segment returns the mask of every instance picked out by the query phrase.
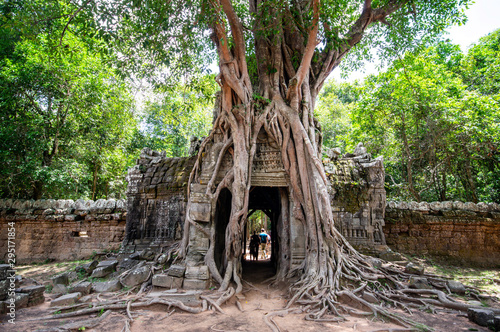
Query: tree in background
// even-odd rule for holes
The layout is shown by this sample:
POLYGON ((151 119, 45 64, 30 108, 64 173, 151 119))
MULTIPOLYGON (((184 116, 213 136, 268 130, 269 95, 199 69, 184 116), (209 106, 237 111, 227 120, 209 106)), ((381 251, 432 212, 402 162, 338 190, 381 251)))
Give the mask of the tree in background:
POLYGON ((350 83, 338 83, 333 80, 329 80, 324 86, 318 98, 318 104, 315 110, 315 114, 320 124, 323 137, 323 145, 327 148, 337 147, 344 151, 346 150, 348 143, 350 131, 352 130, 351 115, 352 110, 359 98, 359 86, 358 82, 350 83))
MULTIPOLYGON (((407 54, 393 62, 385 72, 367 77, 358 89, 359 97, 354 104, 344 103, 335 105, 332 109, 351 107, 350 115, 346 115, 353 127, 345 129, 346 118, 333 119, 333 126, 344 126, 342 136, 351 150, 358 141, 363 141, 372 153, 384 156, 388 180, 388 194, 394 199, 417 200, 432 200, 498 201, 500 197, 498 181, 500 158, 498 150, 500 113, 498 87, 499 66, 494 66, 498 61, 499 30, 483 38, 464 55, 457 46, 446 42, 441 42, 431 47, 407 54)), ((340 86, 333 83, 334 88, 326 90, 324 100, 338 98, 340 86)), ((350 87, 356 89, 357 82, 350 87)))
POLYGON ((190 137, 194 135, 199 138, 207 136, 212 124, 214 99, 218 86, 214 79, 215 74, 198 77, 194 85, 180 84, 164 91, 158 89, 145 103, 143 118, 140 124, 141 128, 137 128, 133 144, 137 149, 148 147, 154 150, 166 151, 166 157, 186 157, 190 146, 190 137))
POLYGON ((132 102, 127 85, 106 62, 94 47, 104 47, 98 40, 89 39, 89 31, 83 36, 78 36, 72 28, 66 25, 72 12, 61 2, 55 2, 45 6, 34 1, 18 2, 3 2, 0 13, 2 36, 6 36, 0 44, 0 111, 0 156, 4 162, 0 179, 0 195, 5 197, 42 198, 93 198, 106 196, 112 192, 123 192, 125 185, 123 180, 126 167, 125 149, 131 136, 131 130, 135 125, 132 109, 132 102), (28 14, 32 7, 48 11, 40 14, 52 15, 53 19, 45 20, 28 14))
MULTIPOLYGON (((202 145, 188 185, 199 182, 201 162, 206 146, 214 142, 214 136, 220 129, 223 144, 216 166, 228 152, 232 159, 232 167, 218 185, 213 178, 207 185, 206 194, 214 206, 221 191, 227 188, 232 194, 229 222, 225 230, 225 262, 220 273, 214 261, 213 251, 215 240, 213 233, 205 260, 213 277, 220 285, 221 301, 242 290, 241 277, 241 246, 248 209, 252 165, 259 133, 264 132, 280 147, 284 167, 289 176, 289 185, 294 208, 293 217, 305 224, 307 249, 303 264, 293 270, 288 261, 281 261, 276 278, 281 280, 296 276, 289 305, 314 296, 319 304, 307 317, 321 320, 326 312, 336 313, 333 308, 342 294, 356 301, 360 299, 344 286, 351 283, 353 288, 380 278, 380 273, 362 256, 356 252, 334 227, 326 176, 320 159, 321 131, 313 115, 317 97, 326 79, 348 53, 355 48, 360 56, 366 56, 371 48, 382 44, 397 45, 400 50, 411 48, 422 39, 433 38, 449 24, 461 20, 461 8, 467 1, 337 1, 228 1, 135 1, 125 1, 126 6, 91 7, 101 14, 116 9, 112 28, 106 30, 133 68, 152 73, 166 84, 172 79, 208 65, 204 60, 212 60, 209 50, 215 47, 219 62, 219 74, 217 78, 221 91, 213 129, 202 145), (140 52, 148 56, 143 66, 135 60, 140 52), (170 67, 163 71, 154 65, 160 63, 170 67)), ((179 257, 184 258, 188 247, 190 228, 193 223, 188 210, 179 257)), ((366 291, 378 292, 377 287, 367 286, 366 291)), ((388 57, 393 48, 382 48, 388 57)), ((383 312, 381 308, 373 306, 374 311, 383 312)))

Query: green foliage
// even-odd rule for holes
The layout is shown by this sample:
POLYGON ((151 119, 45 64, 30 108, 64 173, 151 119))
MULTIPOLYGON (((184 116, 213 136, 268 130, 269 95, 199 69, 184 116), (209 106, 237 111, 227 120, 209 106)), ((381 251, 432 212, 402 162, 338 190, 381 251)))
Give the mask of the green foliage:
MULTIPOLYGON (((207 75, 216 58, 215 44, 227 42, 230 49, 235 47, 232 37, 220 40, 208 34, 215 22, 223 21, 227 28, 230 23, 207 1, 122 0, 111 2, 79 0, 75 1, 5 0, 0 5, 0 128, 0 158, 5 161, 0 173, 0 197, 29 198, 85 198, 122 197, 126 186, 124 174, 144 146, 157 150, 166 150, 168 156, 185 156, 189 145, 189 136, 205 136, 210 128, 213 97, 216 87, 213 75, 207 75), (135 110, 130 82, 148 83, 152 90, 139 106, 145 105, 141 113, 135 110)), ((300 46, 307 42, 307 32, 312 23, 312 6, 273 0, 261 2, 252 15, 248 1, 232 1, 236 14, 243 24, 248 66, 252 84, 259 85, 259 74, 274 75, 278 69, 275 63, 258 63, 254 45, 258 38, 276 46, 281 44, 281 32, 292 33, 297 45, 288 50, 292 66, 297 69, 301 61, 300 46)), ((390 25, 375 24, 357 46, 354 59, 369 57, 370 50, 382 45, 388 60, 414 47, 422 40, 432 41, 447 25, 465 20, 461 10, 470 0, 444 0, 437 3, 417 0, 406 6, 390 17, 390 25)), ((312 60, 313 66, 322 65, 321 50, 333 48, 339 49, 349 43, 351 28, 358 18, 363 1, 321 1, 318 43, 312 60)), ((317 114, 323 123, 326 145, 347 147, 352 145, 351 116, 359 97, 357 88, 346 85, 330 93, 323 93, 328 102, 320 102, 317 114)), ((491 51, 478 52, 474 59, 491 58, 491 51)), ((375 10, 386 6, 387 0, 371 2, 375 10)), ((470 68, 493 61, 469 60, 470 68)), ((269 101, 255 96, 257 110, 269 101)), ((452 57, 443 65, 455 67, 458 58, 452 57)), ((491 179, 492 172, 482 172, 481 178, 491 179)), ((494 81, 494 77, 485 70, 485 80, 494 81)), ((475 101, 486 108, 488 101, 475 101)), ((459 75, 472 78, 466 70, 459 75)))
MULTIPOLYGON (((53 25, 45 28, 35 24, 32 29, 23 28, 22 24, 29 24, 28 18, 22 15, 12 20, 12 13, 3 6, 1 30, 9 36, 8 41, 0 44, 0 84, 2 88, 0 92, 0 156, 5 162, 0 172, 0 196, 8 197, 59 198, 96 198, 123 191, 125 185, 123 177, 127 160, 123 155, 135 123, 132 111, 132 101, 126 85, 105 62, 99 54, 92 51, 89 41, 74 34, 73 29, 64 29, 61 22, 51 21, 53 25)), ((62 16, 67 15, 63 7, 54 6, 49 14, 62 16)), ((40 4, 34 1, 21 4, 19 10, 34 7, 39 8, 40 4)))
POLYGON ((351 84, 345 83, 337 83, 332 80, 325 84, 319 97, 317 105, 314 112, 317 119, 320 121, 323 135, 323 145, 327 148, 338 147, 345 151, 349 138, 349 134, 352 128, 350 116, 353 107, 358 99, 358 95, 359 82, 351 84))
POLYGON ((214 97, 218 88, 213 75, 201 76, 193 85, 178 85, 166 91, 158 91, 153 97, 146 101, 140 129, 135 130, 132 149, 139 149, 146 147, 156 150, 166 151, 167 157, 179 157, 186 156, 190 145, 189 137, 195 135, 199 138, 207 135, 211 127, 213 116, 213 107, 214 97))
POLYGON ((388 184, 388 194, 392 199, 437 200, 498 201, 500 197, 499 177, 500 173, 499 131, 500 113, 497 75, 500 75, 500 66, 494 66, 499 57, 498 50, 499 40, 497 31, 484 38, 465 55, 461 54, 457 46, 444 42, 428 48, 407 54, 392 63, 386 71, 369 77, 361 85, 357 83, 351 84, 349 89, 334 83, 327 85, 320 98, 319 107, 319 118, 325 121, 324 113, 330 112, 333 123, 326 123, 325 146, 337 146, 352 152, 356 143, 363 141, 372 155, 384 155, 388 184), (350 88, 357 92, 349 94, 356 97, 345 97, 350 88))

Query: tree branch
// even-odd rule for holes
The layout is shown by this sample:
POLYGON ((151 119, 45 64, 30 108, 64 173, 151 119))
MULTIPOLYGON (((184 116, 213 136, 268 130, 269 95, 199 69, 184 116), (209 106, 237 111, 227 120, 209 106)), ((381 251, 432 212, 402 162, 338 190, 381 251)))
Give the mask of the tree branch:
POLYGON ((310 65, 317 43, 317 38, 319 18, 319 12, 320 0, 313 0, 313 18, 311 30, 309 31, 308 38, 303 58, 295 76, 296 80, 296 88, 299 89, 305 77, 309 70, 310 65))
POLYGON ((84 4, 75 11, 70 17, 62 32, 60 39, 59 46, 61 46, 65 33, 71 22, 76 16, 91 0, 87 0, 84 4))

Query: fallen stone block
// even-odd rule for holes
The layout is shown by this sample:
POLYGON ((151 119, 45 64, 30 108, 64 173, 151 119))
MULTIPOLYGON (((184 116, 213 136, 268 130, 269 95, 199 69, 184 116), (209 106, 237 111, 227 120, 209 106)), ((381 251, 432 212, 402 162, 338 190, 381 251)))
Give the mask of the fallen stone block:
POLYGON ((174 277, 184 277, 184 274, 186 270, 186 267, 182 265, 173 265, 168 269, 167 274, 174 277))
POLYGON ((9 280, 0 280, 0 301, 5 300, 7 297, 8 292, 10 285, 9 280))
POLYGON ((102 282, 98 282, 93 284, 92 289, 94 292, 99 293, 108 292, 112 292, 120 290, 122 286, 119 280, 110 280, 112 281, 102 282))
POLYGON ((157 274, 153 276, 152 282, 153 286, 166 288, 170 289, 177 288, 182 288, 183 278, 176 277, 170 276, 166 274, 157 274))
POLYGON ((403 261, 407 259, 402 255, 399 253, 388 250, 388 251, 381 253, 379 257, 383 260, 392 262, 399 261, 403 261))
POLYGON ((114 260, 116 259, 112 260, 105 260, 98 263, 97 268, 111 266, 115 269, 118 264, 118 260, 114 260))
POLYGON ((93 296, 91 295, 86 295, 82 297, 78 300, 79 303, 83 303, 92 302, 93 296))
POLYGON ((52 291, 53 294, 66 294, 68 291, 67 286, 61 284, 57 284, 53 286, 52 291))
POLYGON ((132 259, 128 258, 126 258, 117 264, 117 271, 122 272, 130 269, 137 265, 140 262, 137 260, 132 259))
POLYGON ((45 302, 45 298, 42 294, 41 296, 34 297, 30 297, 28 301, 28 307, 36 306, 37 305, 41 304, 45 302))
POLYGON ((0 280, 5 280, 7 276, 7 272, 11 269, 11 266, 8 264, 0 264, 0 280))
POLYGON ((493 311, 485 309, 471 308, 469 308, 467 314, 468 312, 468 319, 473 322, 481 326, 487 326, 494 321, 494 315, 493 311))
POLYGON ((152 292, 147 295, 147 297, 152 298, 160 298, 169 301, 179 301, 186 305, 193 306, 199 306, 201 303, 200 297, 201 291, 188 291, 180 293, 169 291, 163 291, 161 292, 152 292))
POLYGON ((409 286, 410 288, 419 289, 433 289, 433 288, 429 283, 427 279, 422 277, 417 277, 411 276, 409 280, 409 286))
POLYGON ((450 281, 447 281, 447 285, 451 292, 455 293, 456 294, 463 295, 465 294, 466 290, 465 286, 461 283, 457 281, 452 280, 448 280, 450 281))
POLYGON ((146 249, 142 251, 141 250, 139 258, 142 260, 152 261, 155 258, 156 254, 154 251, 147 249, 146 249))
POLYGON ((16 289, 16 292, 28 294, 28 302, 27 306, 29 307, 37 305, 42 303, 46 300, 45 299, 44 295, 45 287, 46 286, 40 285, 36 286, 29 286, 16 289))
POLYGON ((24 308, 28 306, 29 298, 29 294, 21 293, 16 293, 15 296, 15 305, 16 309, 19 309, 24 308))
POLYGON ((75 304, 81 296, 81 293, 77 292, 76 293, 72 293, 64 295, 55 299, 51 301, 50 306, 50 307, 61 306, 66 306, 75 304))
POLYGON ((65 285, 65 286, 69 285, 69 278, 67 273, 62 273, 62 274, 55 276, 51 278, 51 281, 54 286, 58 284, 65 285))
POLYGON ((129 259, 134 260, 140 260, 140 258, 141 254, 139 252, 136 252, 132 253, 129 257, 129 259))
POLYGON ((184 279, 183 284, 183 288, 189 290, 199 290, 206 289, 208 284, 207 280, 191 279, 184 279))
POLYGON ((99 263, 98 261, 94 260, 94 261, 81 265, 80 265, 75 268, 75 272, 80 273, 86 274, 87 276, 91 274, 98 265, 99 263))
POLYGON ((405 272, 411 274, 423 275, 424 273, 424 267, 411 262, 407 264, 405 268, 405 272))
POLYGON ((98 267, 94 270, 93 271, 91 275, 92 278, 101 278, 105 277, 109 275, 115 271, 115 267, 112 265, 108 265, 106 266, 98 267))
POLYGON ((74 285, 69 288, 70 292, 75 293, 73 292, 78 292, 82 294, 83 295, 85 295, 89 294, 92 288, 92 284, 93 283, 84 281, 85 282, 80 282, 74 285))
POLYGON ((151 273, 150 267, 148 266, 143 266, 136 269, 135 269, 129 273, 123 278, 120 280, 121 284, 125 287, 133 287, 137 285, 141 284, 146 281, 149 277, 151 273))
POLYGON ((495 316, 493 320, 493 326, 492 326, 494 331, 500 331, 500 316, 495 316))

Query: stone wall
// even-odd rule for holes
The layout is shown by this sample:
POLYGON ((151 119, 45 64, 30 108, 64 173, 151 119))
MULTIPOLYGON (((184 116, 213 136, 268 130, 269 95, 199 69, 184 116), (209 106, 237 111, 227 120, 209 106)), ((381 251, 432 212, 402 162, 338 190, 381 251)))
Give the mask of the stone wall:
POLYGON ((325 170, 331 185, 330 191, 332 208, 336 227, 347 240, 357 249, 369 253, 379 250, 384 250, 385 242, 383 230, 386 201, 386 193, 384 185, 385 171, 382 157, 373 159, 360 142, 353 153, 348 153, 340 158, 340 150, 333 149, 328 152, 329 160, 324 160, 325 170))
POLYGON ((164 154, 144 148, 135 166, 129 169, 127 177, 128 184, 127 191, 127 226, 124 244, 125 249, 131 252, 149 247, 157 247, 169 244, 173 241, 178 240, 182 237, 182 228, 185 219, 187 182, 195 161, 195 157, 187 158, 166 158, 164 154))
POLYGON ((105 200, 101 199, 96 201, 70 200, 12 200, 0 200, 0 260, 7 261, 6 257, 8 245, 8 222, 15 222, 16 235, 15 239, 17 263, 28 263, 49 260, 73 260, 87 258, 95 252, 100 252, 119 249, 125 235, 126 209, 125 200, 105 200))
POLYGON ((442 258, 453 263, 464 263, 468 265, 491 267, 500 267, 500 205, 496 203, 491 203, 435 202, 431 203, 423 202, 419 203, 415 202, 390 202, 387 204, 384 230, 387 244, 395 251, 410 254, 426 255, 442 258))

